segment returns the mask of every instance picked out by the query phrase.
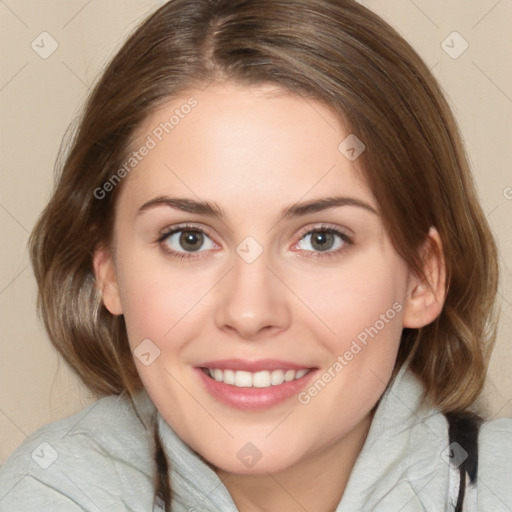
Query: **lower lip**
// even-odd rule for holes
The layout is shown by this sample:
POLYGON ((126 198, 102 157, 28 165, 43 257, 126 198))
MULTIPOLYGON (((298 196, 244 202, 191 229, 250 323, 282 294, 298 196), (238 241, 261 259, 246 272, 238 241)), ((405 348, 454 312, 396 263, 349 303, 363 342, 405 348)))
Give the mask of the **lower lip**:
POLYGON ((264 388, 248 387, 238 387, 217 381, 211 378, 200 368, 194 368, 210 394, 219 401, 234 408, 245 410, 259 410, 266 409, 285 401, 298 394, 308 383, 317 370, 311 370, 305 375, 298 379, 278 385, 264 388))

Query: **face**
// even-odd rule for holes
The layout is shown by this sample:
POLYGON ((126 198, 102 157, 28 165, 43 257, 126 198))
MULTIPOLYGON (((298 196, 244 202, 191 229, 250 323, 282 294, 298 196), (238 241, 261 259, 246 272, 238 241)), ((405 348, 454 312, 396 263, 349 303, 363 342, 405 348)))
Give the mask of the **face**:
POLYGON ((268 86, 251 88, 225 83, 174 98, 146 121, 133 142, 137 162, 123 182, 116 206, 113 252, 99 251, 95 258, 96 273, 106 307, 114 314, 124 315, 134 359, 147 391, 164 418, 187 444, 218 468, 237 473, 259 473, 283 470, 336 446, 367 419, 391 377, 403 327, 418 321, 418 282, 395 251, 385 231, 376 201, 354 163, 337 148, 350 134, 331 111, 319 103, 268 86), (254 465, 249 462, 250 456, 262 457, 254 465))

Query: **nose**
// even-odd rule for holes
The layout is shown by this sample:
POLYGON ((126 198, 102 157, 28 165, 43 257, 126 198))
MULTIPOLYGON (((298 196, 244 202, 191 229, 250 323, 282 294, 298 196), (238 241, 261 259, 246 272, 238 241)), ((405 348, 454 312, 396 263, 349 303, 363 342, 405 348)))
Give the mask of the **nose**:
POLYGON ((235 253, 233 268, 220 284, 215 315, 215 322, 219 329, 246 340, 256 340, 277 334, 288 327, 290 322, 289 293, 282 279, 273 268, 265 251, 254 261, 249 263, 235 253))

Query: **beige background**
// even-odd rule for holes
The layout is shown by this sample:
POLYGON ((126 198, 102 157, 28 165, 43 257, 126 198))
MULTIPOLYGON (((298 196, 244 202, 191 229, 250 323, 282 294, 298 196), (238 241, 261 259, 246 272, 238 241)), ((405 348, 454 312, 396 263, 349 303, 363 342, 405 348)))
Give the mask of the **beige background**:
MULTIPOLYGON (((2 46, 2 62, 0 79, 1 149, 0 225, 2 237, 0 284, 1 331, 0 358, 0 463, 31 433, 42 425, 70 414, 84 407, 92 400, 53 350, 35 313, 35 284, 26 251, 27 237, 51 190, 54 163, 63 134, 76 115, 99 72, 128 34, 145 15, 164 2, 148 0, 6 0, 0 3, 0 35, 2 46), (59 47, 44 60, 30 45, 45 38, 45 52, 51 48, 49 36, 39 36, 47 31, 59 47)), ((512 176, 510 161, 512 142, 512 37, 512 2, 507 0, 368 0, 361 2, 383 16, 415 47, 439 80, 458 118, 467 146, 484 208, 500 246, 502 275, 500 298, 502 309, 499 337, 481 404, 489 418, 512 416, 511 338, 512 322, 512 176), (455 30, 469 43, 468 49, 457 58, 451 58, 440 45, 455 30)), ((446 40, 455 52, 465 43, 457 36, 446 40)))

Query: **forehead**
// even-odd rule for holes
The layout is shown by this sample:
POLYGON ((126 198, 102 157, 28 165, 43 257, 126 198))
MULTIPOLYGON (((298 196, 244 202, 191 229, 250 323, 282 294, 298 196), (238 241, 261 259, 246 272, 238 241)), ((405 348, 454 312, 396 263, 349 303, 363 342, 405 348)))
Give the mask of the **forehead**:
POLYGON ((351 135, 334 112, 320 102, 295 95, 275 86, 250 87, 227 83, 211 85, 202 90, 192 89, 171 99, 146 119, 137 132, 132 142, 131 151, 139 153, 134 166, 123 184, 122 196, 129 198, 131 203, 139 205, 157 196, 172 194, 184 197, 209 199, 222 203, 238 202, 240 210, 245 204, 249 212, 276 204, 289 204, 315 197, 340 194, 355 196, 377 206, 355 162, 348 159, 341 144, 351 135))

